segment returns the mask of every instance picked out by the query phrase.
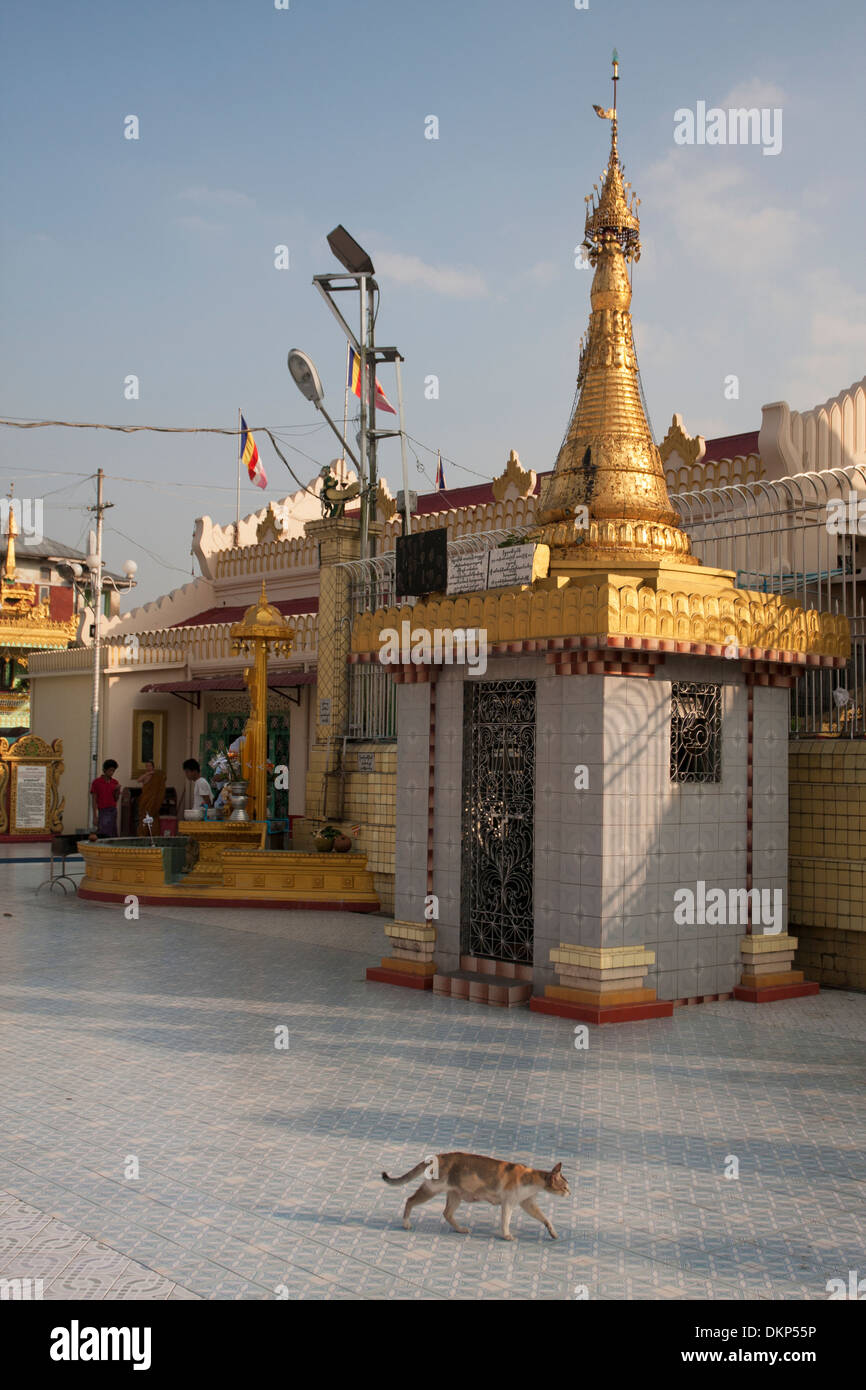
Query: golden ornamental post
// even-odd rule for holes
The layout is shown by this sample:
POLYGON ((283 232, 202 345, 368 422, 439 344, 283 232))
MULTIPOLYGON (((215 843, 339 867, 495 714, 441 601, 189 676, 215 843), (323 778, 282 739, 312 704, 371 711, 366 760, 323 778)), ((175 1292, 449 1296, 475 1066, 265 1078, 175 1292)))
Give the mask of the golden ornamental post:
POLYGON ((269 654, 288 655, 293 646, 294 632, 277 608, 268 603, 263 579, 260 598, 247 609, 241 622, 230 629, 234 654, 252 655, 252 662, 243 672, 250 699, 250 714, 245 726, 242 759, 243 774, 249 785, 249 814, 251 820, 265 820, 267 816, 267 715, 268 698, 267 667, 269 654))

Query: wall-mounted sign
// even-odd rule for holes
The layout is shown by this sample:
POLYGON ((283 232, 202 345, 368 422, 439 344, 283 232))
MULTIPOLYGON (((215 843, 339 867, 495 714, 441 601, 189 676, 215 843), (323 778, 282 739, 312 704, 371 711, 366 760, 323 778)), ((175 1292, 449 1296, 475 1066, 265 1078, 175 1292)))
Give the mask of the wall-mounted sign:
POLYGON ((459 555, 448 555, 448 568, 447 593, 452 594, 476 591, 486 589, 488 582, 488 551, 459 555))
POLYGON ((43 829, 46 825, 47 809, 47 767, 43 765, 33 765, 17 764, 16 770, 15 831, 43 829))
POLYGON ((441 528, 433 530, 418 532, 405 537, 397 537, 395 549, 395 584, 397 594, 401 596, 416 596, 447 591, 448 575, 447 530, 441 528))
POLYGON ((358 771, 366 773, 373 773, 375 770, 375 753, 371 751, 362 751, 357 754, 358 771))
POLYGON ((318 722, 322 725, 330 725, 331 721, 332 700, 328 697, 319 700, 319 711, 318 722))
POLYGON ((533 543, 493 549, 489 553, 488 584, 490 588, 511 586, 531 583, 537 546, 533 543))

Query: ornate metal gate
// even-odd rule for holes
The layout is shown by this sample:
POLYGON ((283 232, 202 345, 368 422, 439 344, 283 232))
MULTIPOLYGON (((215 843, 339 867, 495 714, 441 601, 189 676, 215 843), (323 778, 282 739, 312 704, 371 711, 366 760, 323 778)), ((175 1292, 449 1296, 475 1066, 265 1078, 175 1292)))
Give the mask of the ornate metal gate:
POLYGON ((534 681, 471 681, 464 684, 463 835, 461 887, 461 946, 464 954, 526 964, 533 961, 533 872, 536 692, 534 681))

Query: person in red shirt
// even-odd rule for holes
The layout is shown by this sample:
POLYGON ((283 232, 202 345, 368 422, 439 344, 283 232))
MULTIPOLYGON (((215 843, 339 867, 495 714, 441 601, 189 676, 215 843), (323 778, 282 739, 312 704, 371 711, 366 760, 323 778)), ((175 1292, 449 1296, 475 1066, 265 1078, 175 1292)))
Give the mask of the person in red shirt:
POLYGON ((118 765, 115 760, 109 759, 103 763, 102 775, 94 780, 90 788, 98 835, 105 837, 117 837, 117 803, 120 793, 120 783, 112 776, 118 765))

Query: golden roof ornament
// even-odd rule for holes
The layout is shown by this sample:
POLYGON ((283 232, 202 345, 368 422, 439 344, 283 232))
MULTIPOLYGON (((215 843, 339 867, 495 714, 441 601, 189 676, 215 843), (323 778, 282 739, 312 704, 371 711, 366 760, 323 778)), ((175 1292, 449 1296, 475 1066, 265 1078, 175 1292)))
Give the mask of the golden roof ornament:
POLYGON ((632 293, 628 265, 640 257, 638 200, 625 182, 618 150, 617 84, 619 59, 613 50, 613 103, 610 108, 594 107, 598 117, 611 121, 611 148, 601 183, 587 199, 584 247, 589 264, 594 268, 589 327, 580 355, 577 403, 552 475, 547 479, 540 499, 538 518, 545 528, 541 539, 552 547, 551 565, 566 557, 599 567, 668 557, 691 564, 690 543, 669 500, 663 465, 653 438, 643 402, 630 313, 632 293))
POLYGON ((15 537, 19 533, 12 503, 14 483, 10 485, 9 500, 6 534, 6 548, 2 576, 3 580, 9 583, 14 581, 17 573, 15 547, 15 537))
POLYGON ((231 627, 229 635, 233 640, 235 654, 249 651, 255 639, 263 639, 267 642, 276 644, 273 651, 277 654, 287 654, 291 651, 294 632, 278 609, 267 601, 264 579, 263 579, 259 599, 245 610, 243 619, 231 627))

